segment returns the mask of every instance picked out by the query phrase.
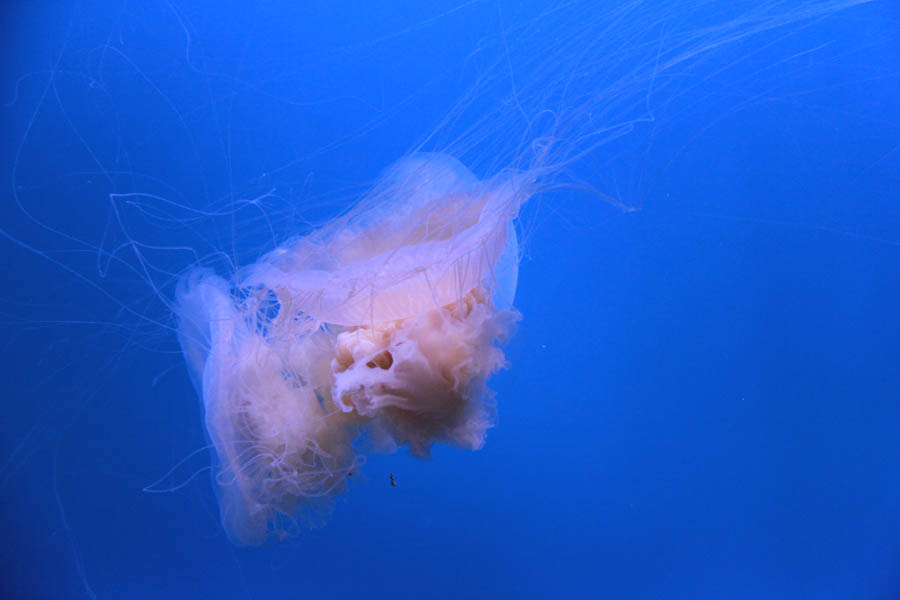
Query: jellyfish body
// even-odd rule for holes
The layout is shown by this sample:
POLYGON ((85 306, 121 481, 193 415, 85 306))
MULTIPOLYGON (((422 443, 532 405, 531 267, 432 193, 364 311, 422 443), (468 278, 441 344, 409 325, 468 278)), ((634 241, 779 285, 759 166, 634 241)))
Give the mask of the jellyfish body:
POLYGON ((389 451, 405 445, 414 456, 427 456, 433 443, 446 443, 468 449, 479 449, 495 417, 486 379, 505 364, 498 344, 506 339, 518 314, 511 308, 517 282, 518 250, 514 221, 529 192, 527 173, 504 173, 481 182, 456 160, 441 154, 418 154, 396 163, 355 209, 307 235, 284 244, 229 280, 200 268, 181 278, 177 293, 179 339, 205 410, 206 427, 217 456, 216 480, 223 524, 232 541, 250 545, 287 531, 346 487, 347 476, 360 466, 354 443, 365 433, 378 450, 389 451))

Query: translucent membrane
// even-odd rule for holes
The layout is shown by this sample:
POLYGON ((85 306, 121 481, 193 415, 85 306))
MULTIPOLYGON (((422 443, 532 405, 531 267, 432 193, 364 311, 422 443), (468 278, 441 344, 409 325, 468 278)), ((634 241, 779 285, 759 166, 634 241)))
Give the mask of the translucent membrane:
POLYGON ((216 477, 224 526, 235 543, 253 544, 291 531, 300 520, 310 520, 361 465, 353 444, 365 433, 380 451, 405 446, 416 456, 427 456, 432 444, 443 442, 469 449, 479 449, 495 417, 486 379, 505 364, 497 343, 505 339, 518 315, 511 307, 517 281, 518 251, 514 220, 529 191, 524 174, 505 174, 481 182, 456 160, 440 154, 422 154, 398 162, 356 209, 306 236, 280 246, 230 281, 208 270, 198 269, 182 278, 177 292, 180 341, 205 407, 207 429, 219 461, 216 477))

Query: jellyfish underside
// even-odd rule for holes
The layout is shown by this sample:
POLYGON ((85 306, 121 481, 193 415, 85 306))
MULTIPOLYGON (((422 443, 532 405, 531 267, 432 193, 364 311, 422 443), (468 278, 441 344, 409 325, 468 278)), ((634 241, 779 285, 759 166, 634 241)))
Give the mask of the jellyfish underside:
POLYGON ((216 484, 224 529, 236 544, 257 544, 290 531, 346 488, 348 475, 358 470, 363 459, 355 447, 363 436, 378 452, 407 447, 414 456, 427 457, 433 444, 445 443, 466 449, 480 449, 494 420, 492 395, 485 382, 505 364, 501 348, 519 314, 511 307, 517 282, 518 248, 513 222, 527 195, 527 177, 509 172, 480 182, 456 160, 440 154, 419 154, 396 163, 354 211, 301 238, 285 243, 228 281, 208 269, 196 268, 180 281, 177 293, 179 336, 192 377, 203 401, 207 431, 217 454, 216 484))

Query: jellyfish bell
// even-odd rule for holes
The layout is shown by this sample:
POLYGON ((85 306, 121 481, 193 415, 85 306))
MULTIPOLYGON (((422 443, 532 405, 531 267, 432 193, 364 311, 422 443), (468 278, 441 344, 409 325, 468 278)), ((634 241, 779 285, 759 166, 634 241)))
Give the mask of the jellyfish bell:
POLYGON ((290 295, 294 308, 317 320, 331 324, 351 326, 409 318, 436 306, 446 306, 479 285, 505 296, 511 304, 516 278, 517 241, 512 223, 529 192, 522 175, 501 174, 482 183, 457 160, 445 154, 428 153, 401 160, 391 168, 357 210, 311 234, 272 251, 250 269, 245 283, 283 290, 290 295))
POLYGON ((224 527, 234 542, 260 543, 346 487, 347 475, 360 467, 354 443, 365 431, 382 451, 407 446, 414 456, 427 456, 433 443, 446 443, 468 449, 480 448, 495 417, 486 379, 505 364, 501 348, 518 316, 512 306, 517 281, 518 244, 514 221, 531 190, 529 173, 503 173, 481 182, 458 161, 443 154, 418 154, 395 163, 355 210, 277 248, 228 280, 207 269, 195 269, 182 278, 176 293, 179 337, 192 377, 203 400, 207 430, 219 462, 216 477, 224 527))

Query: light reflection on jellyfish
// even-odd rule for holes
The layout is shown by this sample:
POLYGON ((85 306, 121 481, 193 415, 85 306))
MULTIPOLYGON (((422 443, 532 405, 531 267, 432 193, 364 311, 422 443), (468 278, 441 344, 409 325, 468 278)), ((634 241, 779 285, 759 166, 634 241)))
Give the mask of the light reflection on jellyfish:
POLYGON ((279 246, 229 282, 204 268, 187 273, 177 288, 179 338, 205 408, 206 425, 219 461, 217 476, 223 522, 231 539, 252 544, 291 527, 295 518, 345 488, 347 476, 360 467, 353 443, 366 430, 378 450, 407 446, 413 455, 425 457, 436 442, 474 450, 480 448, 495 417, 486 379, 505 364, 497 344, 507 337, 518 315, 512 307, 518 268, 517 236, 513 222, 530 189, 527 176, 506 172, 480 182, 452 157, 439 154, 419 154, 395 164, 357 209, 308 235, 279 246))

